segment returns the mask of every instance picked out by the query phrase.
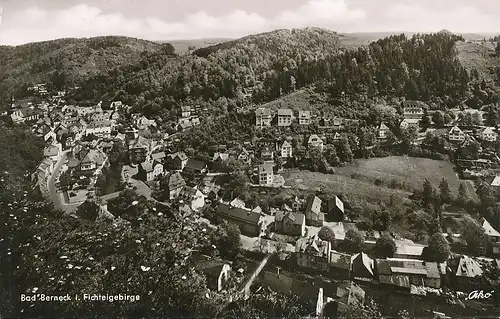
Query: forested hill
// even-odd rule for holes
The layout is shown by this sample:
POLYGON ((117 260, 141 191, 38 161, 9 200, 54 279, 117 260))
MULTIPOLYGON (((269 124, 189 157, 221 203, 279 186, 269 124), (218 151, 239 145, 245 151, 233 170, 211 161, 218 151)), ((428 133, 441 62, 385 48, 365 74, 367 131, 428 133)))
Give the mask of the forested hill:
POLYGON ((0 91, 4 94, 11 94, 12 90, 22 88, 27 84, 41 82, 47 82, 62 85, 78 84, 82 81, 101 72, 105 73, 119 66, 140 61, 144 52, 173 52, 173 47, 168 44, 162 44, 133 38, 112 36, 81 39, 68 38, 27 44, 18 46, 0 46, 0 91))
POLYGON ((221 97, 240 102, 246 89, 254 91, 256 97, 265 92, 266 80, 289 70, 295 70, 306 61, 320 60, 339 52, 339 36, 334 32, 316 28, 281 30, 247 37, 218 46, 211 47, 201 53, 175 58, 159 54, 152 54, 134 65, 126 65, 111 72, 106 76, 98 76, 83 85, 79 93, 75 96, 75 100, 88 100, 99 101, 105 93, 110 98, 119 98, 128 103, 144 108, 146 114, 168 111, 180 101, 187 98, 217 101, 221 97))
POLYGON ((465 102, 473 107, 495 102, 498 96, 482 83, 476 72, 471 72, 463 66, 457 56, 456 43, 465 40, 461 37, 445 32, 434 34, 416 34, 409 38, 404 35, 391 36, 353 50, 342 50, 337 33, 316 28, 308 28, 296 30, 281 30, 247 37, 196 51, 192 56, 172 57, 152 53, 136 64, 122 67, 88 81, 74 97, 75 100, 96 102, 103 98, 120 98, 148 116, 152 115, 166 119, 171 117, 177 105, 185 103, 203 103, 216 112, 247 103, 243 93, 252 92, 252 102, 258 104, 274 100, 301 87, 315 87, 317 92, 328 95, 332 105, 345 105, 355 104, 366 108, 367 100, 399 98, 419 99, 441 107, 445 106, 454 107, 465 102))

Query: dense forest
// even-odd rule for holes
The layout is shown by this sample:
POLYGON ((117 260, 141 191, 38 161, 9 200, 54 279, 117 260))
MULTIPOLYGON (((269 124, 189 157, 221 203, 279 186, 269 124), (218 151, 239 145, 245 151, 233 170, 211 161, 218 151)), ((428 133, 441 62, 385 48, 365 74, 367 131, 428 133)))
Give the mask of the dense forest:
POLYGON ((387 100, 396 97, 426 101, 437 108, 455 107, 467 103, 471 108, 497 102, 498 96, 483 83, 476 72, 467 72, 458 59, 455 42, 465 40, 460 36, 447 33, 427 34, 418 34, 408 38, 404 35, 393 36, 376 41, 367 46, 352 50, 341 49, 338 35, 332 32, 315 28, 294 30, 281 30, 252 36, 195 51, 192 56, 176 57, 158 53, 148 54, 138 63, 121 67, 99 76, 85 83, 73 98, 78 101, 97 101, 103 98, 119 98, 130 104, 147 115, 158 115, 163 118, 168 118, 172 109, 181 103, 207 103, 212 106, 220 99, 228 100, 229 105, 240 106, 249 102, 245 97, 244 92, 252 92, 252 103, 264 103, 301 88, 314 86, 317 92, 329 95, 331 105, 349 105, 366 110, 366 102, 378 97, 387 100))

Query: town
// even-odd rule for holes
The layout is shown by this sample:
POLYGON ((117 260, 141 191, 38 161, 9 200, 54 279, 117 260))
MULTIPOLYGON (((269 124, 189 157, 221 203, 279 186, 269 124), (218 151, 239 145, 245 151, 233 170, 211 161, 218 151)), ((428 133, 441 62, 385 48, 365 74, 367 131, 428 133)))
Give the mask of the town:
MULTIPOLYGON (((330 115, 326 112, 258 106, 240 116, 252 120, 242 124, 260 132, 254 140, 228 140, 225 145, 211 145, 207 156, 199 156, 199 152, 186 146, 184 137, 209 123, 206 110, 196 105, 183 105, 171 123, 158 123, 119 101, 103 101, 91 107, 70 106, 65 99, 67 92, 48 92, 44 83, 27 88, 37 102, 19 102, 14 99, 7 114, 15 125, 25 125, 45 142, 44 159, 30 177, 41 195, 67 214, 79 215, 90 202, 98 208, 98 219, 119 219, 108 208, 119 202, 128 190, 165 207, 175 208, 213 229, 229 224, 239 228, 241 250, 236 261, 199 256, 199 266, 214 291, 225 291, 234 276, 245 299, 262 288, 317 301, 317 315, 327 315, 333 300, 343 307, 363 302, 367 291, 380 291, 419 297, 435 318, 448 318, 436 303, 458 304, 461 296, 482 282, 487 271, 500 268, 500 233, 493 224, 494 215, 485 211, 473 218, 457 211, 467 211, 469 202, 476 198, 473 181, 485 182, 487 189, 500 187, 500 160, 498 153, 498 127, 486 126, 488 111, 465 108, 445 111, 433 110, 421 101, 404 101, 397 105, 373 109, 373 123, 330 115), (399 217, 390 216, 385 205, 397 205, 391 194, 390 204, 383 203, 380 194, 380 206, 358 202, 347 192, 301 185, 305 176, 332 179, 358 161, 379 158, 410 163, 414 157, 449 165, 456 185, 451 192, 445 177, 438 176, 440 197, 429 180, 413 176, 414 183, 407 185, 391 177, 390 171, 377 175, 371 186, 377 191, 386 186, 405 194, 411 189, 414 194, 394 210, 410 207, 412 218, 423 224, 422 231, 435 226, 439 231, 433 235, 398 233, 389 225, 399 217), (462 223, 477 229, 488 241, 485 250, 471 255, 471 236, 456 225, 462 223), (362 219, 368 206, 373 213, 373 220, 362 219), (418 209, 408 201, 423 203, 418 209), (424 212, 429 205, 435 216, 424 212)), ((358 180, 362 168, 346 179, 358 180)))

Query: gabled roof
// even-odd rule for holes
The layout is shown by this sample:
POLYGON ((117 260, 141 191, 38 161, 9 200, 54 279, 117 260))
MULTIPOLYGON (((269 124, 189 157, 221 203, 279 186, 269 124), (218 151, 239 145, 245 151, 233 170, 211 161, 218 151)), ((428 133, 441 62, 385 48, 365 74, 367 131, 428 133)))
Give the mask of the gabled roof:
POLYGON ((317 143, 321 143, 323 142, 321 138, 316 134, 312 134, 309 138, 308 140, 308 144, 314 143, 319 142, 317 143))
POLYGON ((327 205, 329 211, 335 207, 339 209, 343 214, 344 212, 344 204, 336 195, 335 198, 328 200, 327 205))
POLYGON ((379 127, 379 130, 389 130, 388 126, 384 123, 382 122, 379 127))
POLYGON ((168 178, 168 186, 170 189, 174 189, 179 187, 183 187, 186 184, 185 181, 182 176, 179 172, 173 172, 175 173, 171 173, 168 178))
POLYGON ((330 243, 325 241, 320 240, 317 235, 307 238, 303 237, 296 241, 296 252, 328 258, 329 258, 328 254, 330 254, 330 243))
POLYGON ((153 167, 153 162, 146 161, 140 164, 143 170, 147 173, 152 172, 154 170, 153 167))
POLYGON ((182 161, 188 160, 188 159, 187 155, 184 152, 180 151, 181 152, 177 152, 173 154, 171 154, 167 155, 173 160, 177 157, 182 161))
POLYGON ((271 114, 270 110, 266 108, 257 108, 255 112, 256 116, 270 116, 271 114))
POLYGON ((450 130, 448 134, 459 134, 464 132, 457 126, 453 126, 450 130))
POLYGON ((320 214, 321 207, 322 203, 322 200, 316 196, 310 196, 307 201, 306 211, 310 211, 316 214, 320 214))
POLYGON ((273 172, 273 164, 262 164, 260 165, 259 166, 259 173, 263 173, 272 174, 273 172))
POLYGON ((289 142, 285 140, 281 146, 282 150, 284 148, 291 148, 292 146, 289 142))
POLYGON ((222 153, 216 152, 218 153, 215 153, 212 160, 215 161, 217 161, 219 159, 223 161, 225 161, 229 159, 229 154, 227 153, 222 153))
POLYGON ((495 128, 491 127, 487 127, 483 129, 481 133, 484 134, 495 134, 496 132, 495 128))
POLYGON ((311 118, 311 112, 309 111, 299 111, 299 118, 307 119, 311 118))
POLYGON ((352 266, 352 270, 354 273, 354 275, 367 276, 373 277, 374 275, 374 260, 372 259, 366 254, 362 252, 352 256, 351 260, 352 266))
POLYGON ((165 152, 158 152, 160 153, 155 153, 151 155, 152 160, 155 161, 160 160, 166 157, 165 152))
POLYGON ((301 225, 305 223, 305 216, 304 214, 289 212, 277 211, 275 217, 275 222, 281 222, 285 219, 289 219, 290 220, 296 225, 301 225))
POLYGON ((459 260, 457 269, 455 273, 456 277, 466 277, 473 278, 471 277, 481 276, 483 272, 479 263, 470 257, 468 256, 461 256, 459 260))
POLYGON ((103 153, 97 150, 90 150, 85 156, 82 160, 81 163, 90 163, 88 162, 94 163, 99 166, 99 165, 103 164, 106 159, 106 155, 103 153))
POLYGON ((485 232, 487 236, 494 237, 500 237, 500 232, 499 232, 484 218, 483 217, 480 221, 480 223, 485 232))
POLYGON ((291 109, 278 109, 277 112, 278 116, 292 116, 293 113, 291 109))
POLYGON ((221 215, 226 218, 233 219, 242 222, 255 225, 259 224, 261 220, 261 214, 240 208, 230 206, 226 204, 220 203, 217 208, 216 214, 221 215))
POLYGON ((129 141, 129 149, 132 149, 145 148, 145 149, 149 148, 149 140, 141 136, 137 137, 139 138, 129 141))
POLYGON ((59 153, 59 148, 55 145, 50 145, 44 149, 44 156, 47 157, 57 156, 59 153))
POLYGON ((185 168, 191 169, 194 170, 203 170, 206 166, 206 164, 204 162, 192 159, 189 159, 186 164, 185 168))

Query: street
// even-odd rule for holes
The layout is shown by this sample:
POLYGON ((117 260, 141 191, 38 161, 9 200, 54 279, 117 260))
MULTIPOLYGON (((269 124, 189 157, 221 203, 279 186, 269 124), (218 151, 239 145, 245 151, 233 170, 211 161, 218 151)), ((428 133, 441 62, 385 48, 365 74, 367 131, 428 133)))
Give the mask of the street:
POLYGON ((68 213, 74 211, 79 205, 64 205, 61 200, 61 195, 58 191, 55 185, 58 177, 60 173, 62 167, 67 159, 67 155, 68 151, 63 152, 60 160, 56 164, 53 171, 48 184, 50 195, 50 199, 54 204, 55 208, 63 211, 68 213))

